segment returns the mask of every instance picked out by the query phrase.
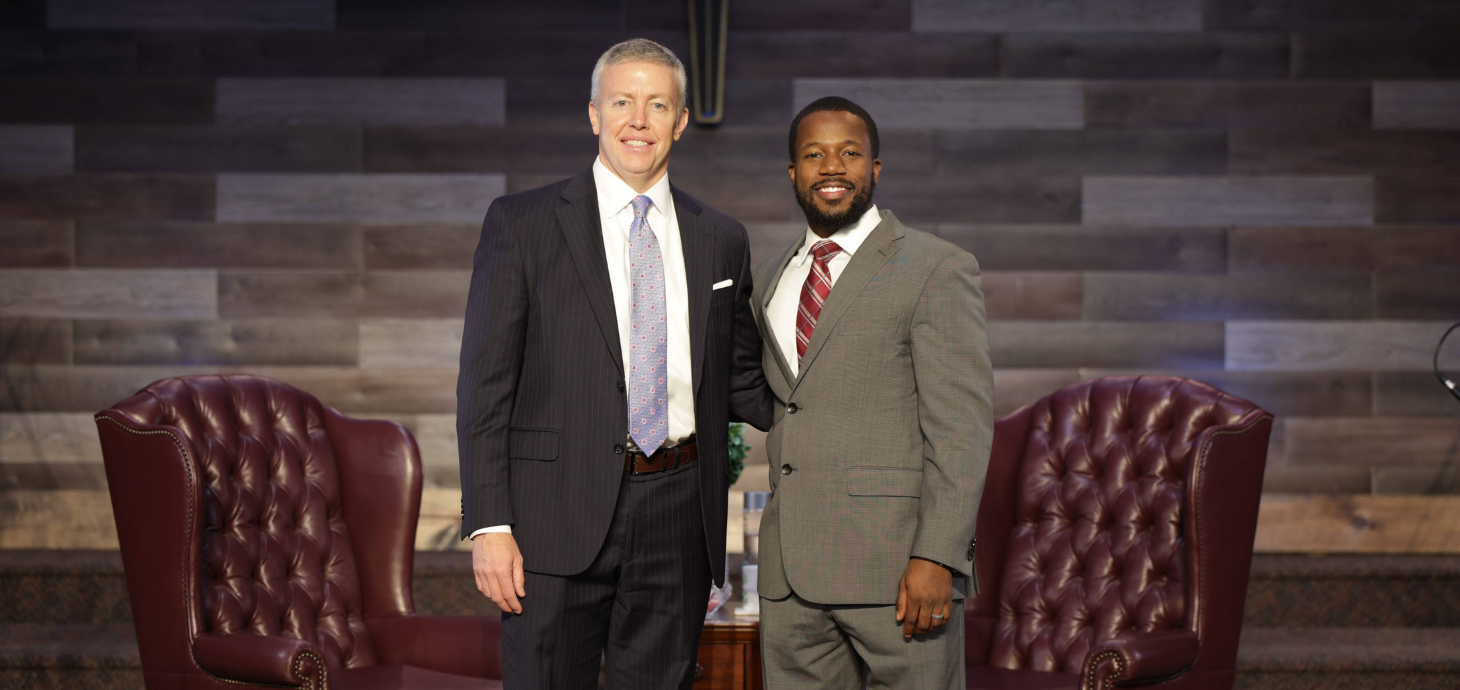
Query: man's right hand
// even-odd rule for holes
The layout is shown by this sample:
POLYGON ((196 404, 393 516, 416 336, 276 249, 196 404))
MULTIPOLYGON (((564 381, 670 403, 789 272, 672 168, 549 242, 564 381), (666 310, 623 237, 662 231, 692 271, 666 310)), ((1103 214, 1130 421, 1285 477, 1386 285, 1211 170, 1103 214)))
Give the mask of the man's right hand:
POLYGON ((522 558, 514 537, 509 533, 484 533, 473 538, 472 555, 473 572, 478 589, 495 603, 499 609, 516 614, 522 614, 520 598, 525 597, 523 566, 522 558))

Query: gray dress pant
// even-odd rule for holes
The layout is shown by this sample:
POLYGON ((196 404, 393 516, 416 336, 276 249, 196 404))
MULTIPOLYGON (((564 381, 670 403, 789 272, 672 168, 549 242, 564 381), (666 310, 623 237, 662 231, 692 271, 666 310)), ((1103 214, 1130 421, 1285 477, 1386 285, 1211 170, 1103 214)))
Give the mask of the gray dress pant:
POLYGON ((901 625, 896 620, 896 606, 826 605, 807 602, 794 594, 782 600, 761 599, 761 638, 766 690, 855 690, 866 689, 929 690, 965 690, 964 643, 964 600, 954 599, 949 623, 926 634, 904 639, 901 625))

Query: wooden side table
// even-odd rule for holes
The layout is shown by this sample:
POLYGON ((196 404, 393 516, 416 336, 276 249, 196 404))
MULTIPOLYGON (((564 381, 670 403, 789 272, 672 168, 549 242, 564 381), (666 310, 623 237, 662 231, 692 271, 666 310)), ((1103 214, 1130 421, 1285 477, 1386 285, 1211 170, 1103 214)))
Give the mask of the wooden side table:
POLYGON ((756 617, 739 617, 717 614, 717 620, 709 620, 704 624, 697 660, 701 672, 693 686, 694 690, 762 690, 763 684, 759 622, 756 617))

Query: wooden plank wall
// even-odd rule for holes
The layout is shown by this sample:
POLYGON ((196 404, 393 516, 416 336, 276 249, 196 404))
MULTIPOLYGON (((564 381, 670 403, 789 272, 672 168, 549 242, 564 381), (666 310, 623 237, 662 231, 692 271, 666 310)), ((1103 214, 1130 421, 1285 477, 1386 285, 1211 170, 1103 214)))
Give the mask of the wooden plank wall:
MULTIPOLYGON (((1417 550, 1460 550, 1460 539, 1412 525, 1349 537, 1328 527, 1454 513, 1450 503, 1418 511, 1419 494, 1460 494, 1460 408, 1428 374, 1431 349, 1447 323, 1460 318, 1460 15, 1460 4, 1439 0, 1030 0, 854 0, 797 4, 740 0, 732 3, 725 124, 689 131, 673 150, 675 183, 747 224, 757 260, 769 256, 803 229, 784 176, 786 128, 797 107, 828 93, 863 103, 882 124, 881 206, 978 254, 984 269, 1001 414, 1082 378, 1135 371, 1193 376, 1260 403, 1279 416, 1270 453, 1262 548, 1393 549, 1387 534, 1426 534, 1417 550)), ((202 11, 185 1, 15 0, 0 11, 0 547, 71 545, 106 522, 93 511, 105 483, 90 415, 158 378, 189 373, 252 371, 290 381, 349 413, 399 419, 419 434, 430 478, 422 545, 443 546, 455 504, 454 380, 470 261, 483 211, 495 196, 552 182, 589 166, 595 149, 585 110, 592 61, 614 41, 644 35, 686 53, 684 0, 548 0, 510 5, 439 0, 227 0, 202 11)), ((758 453, 737 491, 766 487, 764 456, 758 453)), ((1460 373, 1460 339, 1441 359, 1460 373)))

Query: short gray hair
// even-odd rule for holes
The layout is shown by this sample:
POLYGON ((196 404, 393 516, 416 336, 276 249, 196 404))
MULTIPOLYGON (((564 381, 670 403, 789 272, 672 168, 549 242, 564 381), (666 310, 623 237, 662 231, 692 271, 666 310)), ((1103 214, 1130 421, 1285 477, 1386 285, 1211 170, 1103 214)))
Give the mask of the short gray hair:
POLYGON ((678 107, 681 109, 687 106, 687 75, 684 65, 672 51, 657 42, 642 38, 635 38, 616 44, 603 53, 596 63, 592 72, 590 100, 595 103, 599 92, 601 76, 607 66, 633 62, 646 62, 667 66, 674 70, 679 91, 678 107))

